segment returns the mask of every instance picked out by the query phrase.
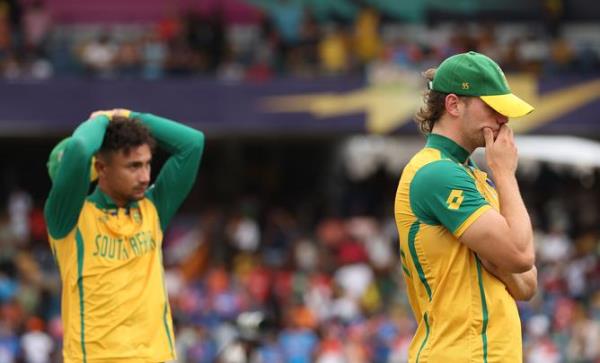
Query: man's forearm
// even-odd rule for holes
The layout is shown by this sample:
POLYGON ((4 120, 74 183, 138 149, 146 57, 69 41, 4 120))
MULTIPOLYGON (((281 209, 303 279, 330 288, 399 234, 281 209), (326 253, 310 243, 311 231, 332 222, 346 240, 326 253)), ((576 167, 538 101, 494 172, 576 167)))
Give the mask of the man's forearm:
POLYGON ((204 139, 203 134, 197 130, 169 119, 147 113, 132 112, 130 117, 139 119, 144 125, 148 127, 153 137, 157 140, 161 147, 165 148, 170 154, 186 153, 192 148, 197 147, 199 142, 203 147, 204 139))
POLYGON ((132 112, 130 117, 138 119, 148 128, 161 147, 168 151, 171 155, 162 168, 148 196, 156 206, 161 223, 161 228, 165 229, 177 209, 191 189, 195 181, 204 147, 204 133, 177 122, 151 114, 132 112))
POLYGON ((509 292, 515 300, 524 301, 530 300, 535 294, 537 290, 537 268, 534 266, 528 271, 521 273, 512 273, 501 270, 497 266, 483 258, 478 257, 485 269, 490 273, 503 282, 509 292))
POLYGON ((530 270, 523 273, 501 273, 497 277, 504 283, 508 290, 515 300, 524 301, 530 300, 535 294, 537 290, 537 269, 535 266, 530 270))
POLYGON ((530 218, 523 201, 519 190, 516 178, 513 174, 500 174, 495 176, 496 188, 499 196, 500 204, 500 213, 505 218, 510 230, 511 237, 519 251, 524 254, 534 256, 533 233, 530 218))
POLYGON ((44 212, 50 235, 55 238, 64 237, 76 223, 79 213, 89 189, 91 161, 92 156, 100 147, 109 121, 106 116, 96 116, 83 123, 74 131, 68 144, 65 148, 62 159, 53 180, 52 187, 44 208, 44 212))

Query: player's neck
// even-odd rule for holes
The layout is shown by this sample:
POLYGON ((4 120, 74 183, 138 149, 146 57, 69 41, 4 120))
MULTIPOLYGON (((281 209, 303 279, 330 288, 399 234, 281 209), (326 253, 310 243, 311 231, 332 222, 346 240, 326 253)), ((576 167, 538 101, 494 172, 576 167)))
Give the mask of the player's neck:
POLYGON ((118 208, 123 208, 127 206, 129 201, 121 198, 113 192, 105 185, 100 180, 98 184, 99 189, 113 201, 118 208))
POLYGON ((440 120, 439 122, 435 124, 433 128, 431 133, 440 135, 445 137, 453 141, 460 146, 472 154, 476 147, 471 146, 469 142, 465 139, 463 134, 458 128, 454 127, 448 127, 448 122, 441 122, 444 120, 440 120))

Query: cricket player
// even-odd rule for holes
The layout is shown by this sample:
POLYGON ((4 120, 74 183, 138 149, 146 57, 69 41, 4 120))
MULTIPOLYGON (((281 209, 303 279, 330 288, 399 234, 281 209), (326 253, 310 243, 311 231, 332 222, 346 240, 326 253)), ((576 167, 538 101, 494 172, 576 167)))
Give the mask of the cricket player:
POLYGON ((176 359, 173 326, 164 279, 161 248, 165 229, 194 183, 204 147, 204 137, 202 133, 189 127, 154 115, 119 109, 96 112, 75 130, 71 137, 62 142, 52 151, 48 164, 52 185, 44 210, 51 247, 59 268, 62 281, 62 319, 64 327, 64 363, 149 363, 163 362, 176 359), (153 149, 156 142, 171 155, 160 172, 154 184, 150 186, 150 173, 153 149), (99 182, 94 191, 88 195, 93 167, 99 182))
POLYGON ((416 118, 422 131, 428 136, 426 146, 414 156, 405 168, 399 182, 395 202, 395 216, 400 239, 401 259, 409 299, 418 327, 409 349, 409 362, 432 363, 522 363, 522 341, 520 320, 515 300, 529 300, 537 289, 537 271, 534 265, 534 248, 531 221, 520 194, 515 174, 518 158, 512 131, 508 125, 509 117, 521 117, 533 111, 533 107, 512 93, 501 69, 492 59, 473 51, 449 57, 436 69, 431 69, 424 73, 429 82, 423 105, 416 118), (493 175, 493 180, 470 159, 471 154, 477 147, 485 147, 486 161, 493 175))

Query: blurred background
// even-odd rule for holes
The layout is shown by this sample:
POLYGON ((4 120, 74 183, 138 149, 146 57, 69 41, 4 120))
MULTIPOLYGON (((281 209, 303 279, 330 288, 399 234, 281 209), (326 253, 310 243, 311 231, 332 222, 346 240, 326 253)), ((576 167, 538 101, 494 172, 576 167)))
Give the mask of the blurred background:
MULTIPOLYGON (((600 173, 600 2, 580 0, 412 0, 115 0, 93 1, 59 0, 0 0, 0 363, 61 362, 60 281, 48 244, 42 210, 50 185, 45 164, 50 149, 96 109, 123 107, 168 117, 205 131, 207 142, 198 181, 165 235, 164 252, 166 278, 176 330, 179 362, 257 363, 398 363, 407 361, 407 350, 415 325, 404 289, 392 206, 401 169, 424 141, 411 119, 420 103, 424 83, 418 74, 456 52, 476 50, 496 59, 506 72, 513 91, 537 107, 535 113, 511 123, 517 134, 521 160, 518 177, 536 232, 539 292, 531 302, 520 303, 526 363, 600 362, 600 173)), ((155 172, 167 156, 159 152, 155 172)))

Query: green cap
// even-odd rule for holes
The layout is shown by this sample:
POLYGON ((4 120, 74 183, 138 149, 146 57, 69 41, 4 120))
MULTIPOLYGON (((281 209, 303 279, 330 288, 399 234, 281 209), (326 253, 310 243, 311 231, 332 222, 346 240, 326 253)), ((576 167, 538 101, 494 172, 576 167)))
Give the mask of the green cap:
POLYGON ((485 55, 472 51, 452 56, 443 61, 437 69, 433 80, 430 85, 430 89, 440 92, 457 94, 458 95, 479 97, 487 104, 501 114, 510 117, 518 117, 526 115, 535 110, 532 106, 512 93, 505 76, 498 64, 485 55))
MULTIPOLYGON (((52 150, 49 156, 47 163, 48 172, 51 180, 53 181, 62 160, 64 152, 71 138, 67 137, 59 142, 52 150)), ((97 175, 93 163, 94 165, 95 158, 92 158, 90 174, 90 180, 93 181, 97 179, 97 175)))

